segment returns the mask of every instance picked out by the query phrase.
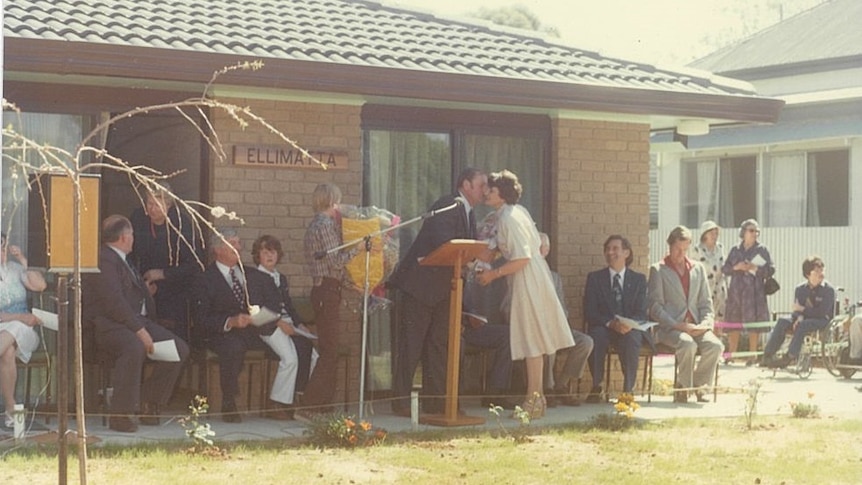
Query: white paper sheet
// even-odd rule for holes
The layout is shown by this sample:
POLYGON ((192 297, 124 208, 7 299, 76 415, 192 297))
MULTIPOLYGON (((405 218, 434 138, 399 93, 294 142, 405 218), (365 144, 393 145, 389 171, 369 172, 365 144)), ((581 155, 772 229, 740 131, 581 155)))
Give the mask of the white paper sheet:
POLYGON ((275 321, 279 319, 280 315, 261 305, 252 316, 252 324, 258 327, 275 321))
POLYGON ((166 340, 164 341, 154 342, 154 350, 152 354, 148 354, 148 358, 155 361, 174 362, 179 362, 180 359, 176 345, 174 340, 166 340))
POLYGON ((56 313, 48 312, 37 308, 33 308, 31 313, 41 320, 43 328, 55 331, 58 331, 58 316, 56 313))
POLYGON ((625 325, 633 329, 644 331, 646 331, 658 324, 657 322, 641 322, 625 317, 619 315, 615 315, 616 319, 625 325))

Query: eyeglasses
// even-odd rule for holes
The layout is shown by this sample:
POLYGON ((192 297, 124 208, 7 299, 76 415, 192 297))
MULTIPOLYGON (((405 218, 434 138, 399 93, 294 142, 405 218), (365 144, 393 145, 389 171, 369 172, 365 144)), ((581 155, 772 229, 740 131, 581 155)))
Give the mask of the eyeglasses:
POLYGON ((757 229, 753 228, 748 228, 746 231, 748 232, 755 233, 759 234, 761 232, 757 229))

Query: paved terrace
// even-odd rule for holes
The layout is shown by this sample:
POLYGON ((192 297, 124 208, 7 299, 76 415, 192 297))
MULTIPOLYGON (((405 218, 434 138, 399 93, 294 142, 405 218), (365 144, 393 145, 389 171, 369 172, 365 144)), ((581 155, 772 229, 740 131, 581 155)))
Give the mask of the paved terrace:
MULTIPOLYGON (((790 401, 809 401, 819 406, 823 417, 862 419, 862 393, 857 388, 862 387, 862 371, 851 379, 835 378, 822 368, 816 368, 807 380, 785 371, 780 371, 773 376, 773 371, 736 364, 721 365, 719 381, 720 389, 717 402, 702 403, 674 404, 670 396, 653 396, 650 404, 645 396, 635 396, 642 407, 634 415, 641 420, 663 420, 673 418, 719 418, 738 417, 742 423, 746 399, 742 390, 754 379, 761 379, 762 383, 758 406, 758 416, 790 415, 790 401)), ((306 426, 298 421, 277 421, 247 414, 239 424, 229 424, 214 416, 210 420, 217 442, 293 438, 301 437, 306 426)), ((174 420, 155 427, 141 426, 138 432, 130 434, 114 432, 101 424, 101 417, 88 418, 88 433, 97 442, 91 445, 152 443, 186 439, 181 426, 174 420)), ((614 411, 611 404, 583 404, 578 407, 558 407, 549 409, 545 417, 534 422, 534 426, 551 426, 588 421, 593 416, 614 411)), ((408 433, 414 431, 439 430, 444 428, 424 425, 413 426, 410 419, 390 415, 388 402, 377 402, 366 416, 376 427, 381 427, 392 433, 408 433)), ((28 433, 28 440, 35 442, 56 441, 56 419, 46 426, 43 419, 38 418, 28 433)), ((497 423, 476 397, 462 398, 462 407, 469 415, 485 417, 489 420, 477 428, 496 429, 497 423)), ((673 356, 660 356, 655 358, 654 379, 673 380, 673 356)), ((7 448, 13 444, 9 434, 0 432, 0 448, 7 448)), ((519 426, 517 421, 508 417, 502 420, 507 427, 519 426)), ((75 420, 70 420, 70 429, 75 429, 75 420)))

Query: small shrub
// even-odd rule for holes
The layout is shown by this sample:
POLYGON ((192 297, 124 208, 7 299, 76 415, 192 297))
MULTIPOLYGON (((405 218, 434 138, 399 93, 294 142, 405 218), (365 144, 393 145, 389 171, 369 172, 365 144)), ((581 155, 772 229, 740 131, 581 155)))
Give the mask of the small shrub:
POLYGON ((333 413, 329 414, 322 414, 314 417, 304 434, 309 436, 309 442, 317 448, 352 448, 373 446, 382 443, 387 435, 387 431, 381 428, 375 429, 369 421, 358 421, 354 416, 341 413, 333 413))
POLYGON ((193 446, 185 451, 189 453, 216 456, 226 456, 226 451, 215 445, 212 439, 216 433, 211 429, 210 424, 206 422, 204 417, 207 413, 209 408, 206 397, 196 395, 188 407, 191 414, 179 419, 179 422, 185 431, 187 437, 191 438, 193 442, 193 446))
MULTIPOLYGON (((519 421, 519 426, 511 432, 503 425, 501 419, 504 409, 500 406, 491 405, 488 412, 494 416, 502 435, 510 439, 517 444, 531 442, 532 440, 529 435, 530 431, 531 416, 529 412, 525 410, 519 405, 515 406, 512 417, 519 421)), ((534 393, 533 401, 540 397, 538 393, 534 393)))
MULTIPOLYGON (((820 418, 820 409, 818 405, 812 402, 790 402, 791 411, 794 418, 820 418)), ((810 392, 808 394, 809 401, 813 400, 814 393, 810 392)))
POLYGON ((615 413, 602 413, 592 417, 589 422, 590 428, 615 432, 627 430, 634 426, 634 412, 639 409, 639 405, 634 399, 633 395, 628 393, 624 393, 619 395, 614 405, 615 413))
POLYGON ((745 403, 744 414, 746 422, 746 426, 748 430, 753 430, 753 420, 757 412, 757 405, 762 384, 761 379, 751 379, 745 389, 747 395, 745 403))

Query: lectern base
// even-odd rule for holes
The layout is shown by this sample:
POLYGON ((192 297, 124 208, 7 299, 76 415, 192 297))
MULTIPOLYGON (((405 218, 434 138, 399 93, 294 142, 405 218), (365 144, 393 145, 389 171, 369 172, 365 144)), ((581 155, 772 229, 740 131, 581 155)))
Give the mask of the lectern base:
POLYGON ((465 415, 458 415, 453 418, 448 417, 444 415, 421 415, 419 421, 420 423, 428 425, 450 427, 461 426, 482 425, 487 421, 483 418, 465 415))

